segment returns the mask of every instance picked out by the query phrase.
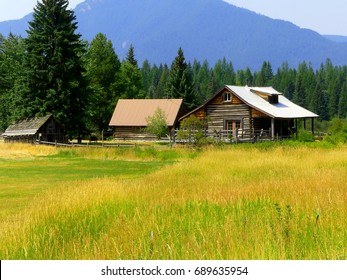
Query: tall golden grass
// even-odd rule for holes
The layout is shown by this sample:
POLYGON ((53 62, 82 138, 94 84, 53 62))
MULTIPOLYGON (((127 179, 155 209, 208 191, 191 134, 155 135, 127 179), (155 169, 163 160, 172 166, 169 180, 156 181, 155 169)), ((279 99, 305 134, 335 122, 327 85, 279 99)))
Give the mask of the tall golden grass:
POLYGON ((32 157, 39 156, 45 156, 55 154, 59 151, 54 147, 52 146, 42 146, 44 145, 37 146, 29 144, 21 143, 8 143, 6 144, 2 141, 0 141, 0 160, 1 158, 10 159, 15 159, 32 157))
POLYGON ((347 259, 347 146, 342 146, 330 149, 288 146, 264 149, 247 145, 220 149, 213 148, 203 151, 199 157, 169 166, 149 175, 130 180, 102 178, 67 184, 65 188, 49 192, 33 201, 30 207, 15 217, 11 216, 0 232, 0 259, 7 259, 347 259))

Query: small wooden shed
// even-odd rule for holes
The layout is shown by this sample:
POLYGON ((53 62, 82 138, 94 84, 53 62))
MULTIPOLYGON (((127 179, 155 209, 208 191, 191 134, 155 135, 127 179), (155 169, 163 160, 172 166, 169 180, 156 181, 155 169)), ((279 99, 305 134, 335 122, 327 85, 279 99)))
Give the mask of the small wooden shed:
POLYGON ((9 126, 3 134, 4 142, 16 142, 33 143, 37 141, 55 142, 62 143, 66 143, 66 136, 63 128, 57 120, 51 115, 49 115, 42 117, 35 117, 26 119, 15 123, 9 126))

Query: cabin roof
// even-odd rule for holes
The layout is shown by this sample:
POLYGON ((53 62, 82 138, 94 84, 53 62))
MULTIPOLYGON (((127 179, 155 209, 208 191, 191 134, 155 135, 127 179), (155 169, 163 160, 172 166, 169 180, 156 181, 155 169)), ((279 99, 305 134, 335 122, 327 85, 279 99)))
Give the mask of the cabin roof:
POLYGON ((9 126, 3 134, 4 137, 17 136, 31 135, 35 135, 38 131, 52 116, 53 115, 46 115, 48 116, 40 117, 35 117, 16 122, 15 124, 9 126))
POLYGON ((276 118, 290 119, 299 118, 314 118, 318 117, 318 115, 292 102, 281 94, 271 87, 267 87, 263 88, 259 87, 249 87, 233 86, 227 85, 226 88, 230 90, 239 98, 245 103, 251 107, 256 109, 271 117, 276 118), (259 92, 268 95, 278 95, 278 103, 272 104, 257 94, 259 92))
POLYGON ((226 85, 225 87, 214 95, 206 102, 202 105, 179 119, 181 120, 198 110, 202 108, 212 101, 216 96, 227 90, 236 96, 243 102, 249 106, 273 118, 291 119, 304 118, 314 118, 318 117, 318 115, 290 101, 290 100, 283 96, 283 94, 277 91, 271 87, 258 87, 238 86, 226 85), (267 100, 260 96, 262 95, 269 96, 278 96, 278 103, 271 103, 267 100))
POLYGON ((251 87, 250 90, 251 92, 256 93, 258 92, 259 93, 266 95, 282 95, 282 93, 278 92, 278 91, 271 87, 251 87))
POLYGON ((165 113, 167 118, 167 122, 168 126, 174 126, 178 116, 180 110, 183 103, 183 99, 119 99, 109 125, 112 126, 147 126, 147 118, 153 115, 156 109, 158 108, 162 109, 165 113))

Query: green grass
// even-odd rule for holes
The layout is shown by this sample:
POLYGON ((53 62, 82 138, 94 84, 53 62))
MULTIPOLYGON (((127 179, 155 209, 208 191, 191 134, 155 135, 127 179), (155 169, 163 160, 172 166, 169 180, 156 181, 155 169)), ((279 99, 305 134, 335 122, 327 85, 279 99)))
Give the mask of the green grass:
POLYGON ((347 146, 318 143, 299 144, 291 142, 226 146, 205 148, 198 152, 184 149, 68 149, 47 151, 25 148, 19 153, 11 152, 0 161, 7 171, 0 170, 8 185, 0 185, 0 190, 7 189, 8 195, 1 198, 3 218, 0 231, 0 259, 7 259, 328 259, 347 259, 347 146), (16 205, 19 196, 23 199, 20 209, 16 205), (28 194, 19 186, 26 182, 28 194), (19 171, 15 173, 8 173, 10 169, 19 171))
MULTIPOLYGON (((145 152, 140 149, 136 152, 142 160, 124 160, 98 159, 88 158, 88 153, 82 151, 64 149, 53 155, 14 159, 0 158, 0 217, 5 217, 10 213, 14 213, 21 209, 26 207, 31 200, 41 193, 57 188, 65 188, 69 186, 73 186, 75 182, 97 178, 133 178, 143 176, 160 168, 165 165, 174 163, 169 156, 165 156, 165 152, 157 157, 169 158, 166 160, 159 159, 155 160, 145 160, 151 152, 145 152)), ((117 148, 112 150, 117 153, 117 148)), ((99 148, 94 152, 100 152, 99 148)))

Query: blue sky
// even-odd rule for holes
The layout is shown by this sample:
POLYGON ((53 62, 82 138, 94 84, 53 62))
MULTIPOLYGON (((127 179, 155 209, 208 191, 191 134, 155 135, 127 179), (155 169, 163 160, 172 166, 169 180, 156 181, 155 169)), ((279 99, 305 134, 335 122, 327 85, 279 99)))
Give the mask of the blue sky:
POLYGON ((347 11, 347 0, 223 0, 240 7, 243 7, 261 14, 277 19, 281 19, 289 21, 303 28, 306 28, 314 30, 321 34, 338 35, 343 35, 347 36, 347 19, 346 15, 347 11))
MULTIPOLYGON (((347 36, 347 0, 261 0, 223 0, 240 7, 243 7, 264 15, 277 19, 281 19, 290 21, 303 28, 307 28, 312 29, 322 34, 341 35, 347 36)), ((12 19, 18 19, 33 11, 33 8, 37 2, 37 0, 0 0, 0 21, 12 19)), ((73 8, 79 3, 83 2, 85 0, 70 0, 70 7, 73 8)))
MULTIPOLYGON (((3 21, 13 19, 19 19, 32 12, 37 2, 37 0, 0 0, 0 21, 3 21)), ((69 0, 70 4, 70 7, 73 8, 79 3, 84 2, 84 0, 69 0)))

